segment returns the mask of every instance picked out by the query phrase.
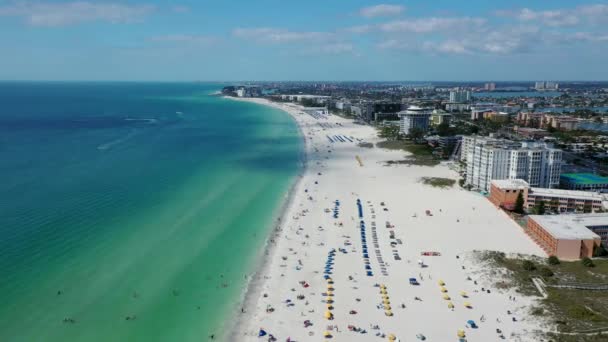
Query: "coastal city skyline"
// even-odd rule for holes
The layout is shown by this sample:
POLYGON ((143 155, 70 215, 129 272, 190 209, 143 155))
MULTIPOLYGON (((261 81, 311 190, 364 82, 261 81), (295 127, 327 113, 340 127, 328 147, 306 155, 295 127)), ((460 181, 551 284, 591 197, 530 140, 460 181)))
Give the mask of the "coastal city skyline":
POLYGON ((6 1, 0 2, 0 36, 2 40, 3 62, 0 66, 0 80, 71 80, 144 81, 325 80, 432 81, 451 80, 474 81, 560 80, 591 81, 608 79, 608 71, 602 66, 608 50, 608 3, 604 1, 512 1, 506 4, 471 1, 465 3, 444 1, 353 1, 337 4, 315 1, 303 3, 286 3, 277 1, 216 3, 148 1, 6 1))

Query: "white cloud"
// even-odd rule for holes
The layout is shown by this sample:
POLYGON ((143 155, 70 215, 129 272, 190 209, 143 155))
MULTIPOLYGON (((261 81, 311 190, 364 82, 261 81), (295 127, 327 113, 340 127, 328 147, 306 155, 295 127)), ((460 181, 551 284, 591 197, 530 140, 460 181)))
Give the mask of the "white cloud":
POLYGON ((309 42, 320 42, 333 40, 335 38, 335 34, 326 32, 307 31, 301 32, 296 32, 283 29, 269 28, 237 28, 232 31, 234 37, 249 39, 259 42, 270 43, 286 43, 309 42))
POLYGON ((566 27, 571 26, 608 23, 608 5, 604 4, 594 4, 581 6, 569 9, 556 9, 552 10, 536 11, 528 8, 524 8, 517 11, 499 11, 498 14, 504 16, 510 16, 525 22, 537 22, 544 25, 554 27, 566 27))
POLYGON ((375 28, 371 25, 361 25, 357 26, 354 26, 343 29, 343 31, 351 33, 357 33, 361 34, 362 33, 366 33, 370 32, 375 28))
POLYGON ((533 47, 545 44, 542 33, 536 27, 519 27, 513 28, 470 33, 463 35, 458 35, 420 42, 405 39, 392 39, 386 40, 377 45, 379 48, 391 50, 403 50, 415 52, 446 54, 502 54, 521 53, 530 51, 533 47))
POLYGON ((175 34, 170 35, 164 35, 151 37, 150 40, 156 42, 180 43, 192 45, 208 45, 216 43, 218 41, 217 38, 204 35, 193 35, 175 34))
POLYGON ((385 23, 379 26, 380 30, 386 32, 398 32, 421 33, 429 33, 445 31, 476 29, 482 26, 486 23, 486 20, 482 18, 463 17, 459 18, 444 18, 433 17, 429 18, 422 18, 407 20, 402 20, 385 23))
POLYGON ((395 16, 401 14, 405 9, 405 7, 400 5, 380 4, 379 5, 363 8, 359 12, 360 15, 369 18, 385 16, 395 16))
POLYGON ((114 3, 99 3, 83 1, 47 3, 36 1, 20 1, 0 6, 0 16, 7 16, 22 17, 29 25, 36 26, 46 26, 48 27, 72 25, 87 22, 101 21, 112 23, 126 23, 139 22, 156 9, 154 5, 133 5, 114 3))

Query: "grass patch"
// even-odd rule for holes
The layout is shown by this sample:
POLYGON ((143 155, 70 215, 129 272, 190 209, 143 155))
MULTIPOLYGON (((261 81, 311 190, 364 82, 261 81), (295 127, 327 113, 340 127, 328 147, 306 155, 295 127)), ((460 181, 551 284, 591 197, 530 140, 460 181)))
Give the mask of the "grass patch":
MULTIPOLYGON (((508 280, 503 280, 495 286, 513 288, 525 295, 539 295, 531 280, 534 276, 542 278, 547 285, 570 283, 603 284, 608 283, 608 260, 594 260, 596 267, 590 268, 585 266, 579 261, 568 262, 562 261, 558 264, 549 264, 546 258, 534 258, 530 259, 514 258, 507 258, 503 253, 493 252, 485 252, 482 257, 496 267, 507 269, 509 273, 508 280), (530 267, 531 262, 534 267, 530 267)), ((547 287, 548 298, 540 301, 541 306, 532 309, 532 314, 547 316, 560 332, 578 332, 601 328, 608 328, 608 291, 595 291, 557 288, 547 287)), ((564 335, 554 334, 548 337, 552 341, 592 341, 608 340, 605 334, 602 339, 596 339, 592 336, 584 336, 589 339, 583 340, 581 335, 569 336, 578 338, 570 339, 564 335)))
POLYGON ((426 144, 416 144, 410 141, 400 140, 386 140, 376 144, 376 147, 392 150, 399 150, 411 153, 411 156, 409 156, 403 160, 393 160, 385 162, 388 165, 404 165, 427 166, 435 166, 439 164, 440 160, 437 156, 433 155, 433 148, 426 144))
POLYGON ((374 144, 372 143, 366 142, 362 142, 358 144, 359 147, 366 148, 373 148, 374 146, 374 144))
POLYGON ((447 178, 431 177, 422 177, 420 180, 423 184, 432 186, 433 187, 444 188, 448 188, 453 187, 453 186, 456 182, 455 180, 447 178))

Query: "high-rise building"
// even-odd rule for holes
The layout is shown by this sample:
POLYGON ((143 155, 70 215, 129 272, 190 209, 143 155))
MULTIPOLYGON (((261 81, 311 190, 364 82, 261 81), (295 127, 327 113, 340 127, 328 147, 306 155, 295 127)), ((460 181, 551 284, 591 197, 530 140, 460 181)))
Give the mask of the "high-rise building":
POLYGON ((429 127, 430 118, 433 112, 433 108, 423 108, 416 106, 411 106, 406 110, 402 111, 398 113, 400 124, 400 133, 406 135, 410 134, 412 129, 419 129, 425 132, 428 131, 429 127))
POLYGON ((450 91, 450 97, 449 102, 454 103, 466 103, 470 101, 471 97, 471 92, 467 90, 463 90, 457 89, 456 90, 450 91))
POLYGON ((535 87, 533 87, 537 90, 544 90, 545 88, 545 82, 543 81, 538 81, 536 82, 535 83, 535 87))
POLYGON ((519 142, 475 136, 463 137, 461 159, 467 163, 466 176, 466 183, 474 188, 486 191, 490 189, 491 181, 505 179, 522 179, 534 187, 551 188, 559 186, 562 156, 562 150, 552 148, 548 145, 543 143, 519 142))
POLYGON ((496 88, 496 84, 494 83, 485 83, 484 88, 484 90, 489 91, 494 91, 496 88))

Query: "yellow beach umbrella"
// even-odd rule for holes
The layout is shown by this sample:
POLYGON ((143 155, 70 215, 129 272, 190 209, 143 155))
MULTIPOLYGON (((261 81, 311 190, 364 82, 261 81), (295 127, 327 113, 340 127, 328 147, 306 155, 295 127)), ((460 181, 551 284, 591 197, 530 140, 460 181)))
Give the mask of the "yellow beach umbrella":
POLYGON ((327 288, 327 290, 332 291, 334 290, 334 287, 332 285, 328 285, 327 288))
POLYGON ((448 292, 447 288, 446 288, 442 286, 443 287, 440 287, 441 292, 445 293, 448 292))
POLYGON ((443 299, 447 300, 451 300, 450 299, 449 295, 445 294, 443 295, 443 299))
POLYGON ((330 319, 334 316, 333 315, 330 311, 326 311, 324 317, 329 320, 330 319))
POLYGON ((386 298, 387 299, 390 297, 386 294, 382 294, 381 296, 384 300, 386 298))
POLYGON ((448 308, 453 309, 454 308, 454 304, 451 302, 448 303, 448 308))
POLYGON ((390 334, 389 336, 388 334, 388 340, 390 341, 394 341, 396 340, 396 336, 394 334, 390 334))
POLYGON ((391 306, 389 305, 384 305, 384 309, 387 310, 391 310, 391 306))
POLYGON ((327 296, 333 296, 334 295, 333 291, 329 290, 327 292, 327 296))
POLYGON ((391 310, 386 310, 385 313, 386 316, 393 316, 393 314, 391 310))
POLYGON ((325 338, 328 338, 332 337, 331 333, 327 331, 325 331, 323 335, 325 338))
POLYGON ((440 286, 444 286, 445 284, 446 283, 442 280, 439 280, 438 283, 440 286))
POLYGON ((463 338, 465 337, 465 333, 464 330, 460 329, 457 331, 457 335, 459 338, 463 338))
POLYGON ((465 302, 464 305, 465 307, 470 308, 472 307, 471 303, 467 302, 465 302))
POLYGON ((332 278, 328 278, 327 281, 329 282, 334 280, 332 278))
POLYGON ((330 304, 334 302, 333 297, 327 297, 326 302, 327 303, 329 303, 330 304))
POLYGON ((389 303, 390 305, 390 300, 386 299, 385 300, 384 298, 383 303, 388 305, 389 303))
POLYGON ((327 310, 333 310, 334 309, 333 305, 329 304, 327 304, 327 310))
POLYGON ((467 297, 467 293, 465 291, 461 291, 460 294, 461 296, 466 298, 467 297))

